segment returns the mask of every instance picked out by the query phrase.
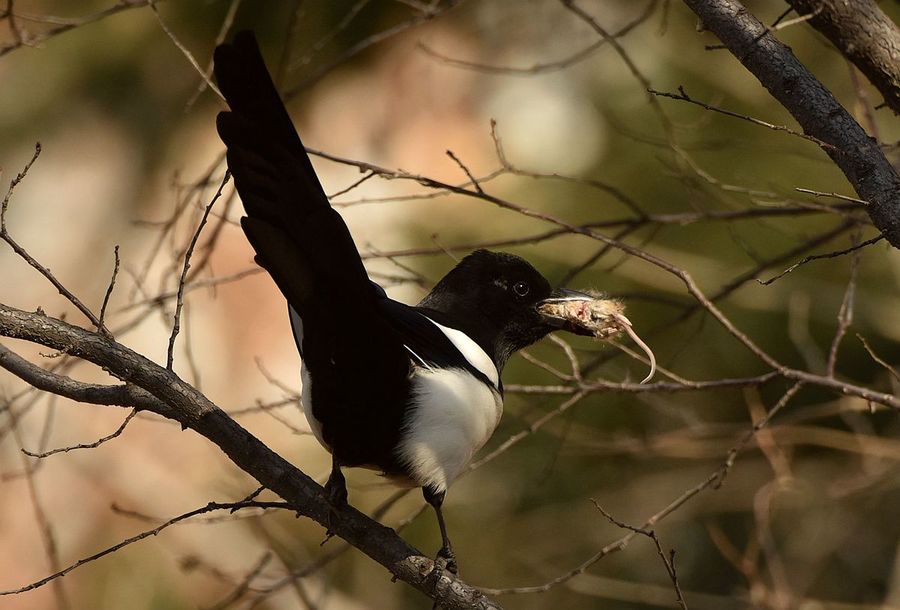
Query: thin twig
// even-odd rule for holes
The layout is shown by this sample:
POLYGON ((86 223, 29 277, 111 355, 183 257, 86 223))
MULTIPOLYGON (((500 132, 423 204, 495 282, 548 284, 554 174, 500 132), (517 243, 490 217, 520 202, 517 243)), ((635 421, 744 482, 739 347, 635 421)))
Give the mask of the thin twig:
POLYGON ((865 349, 872 359, 887 371, 900 383, 900 372, 899 372, 883 359, 876 354, 864 337, 857 333, 856 335, 863 345, 865 349))
MULTIPOLYGON (((223 43, 234 21, 238 9, 242 0, 232 0, 229 6, 222 24, 217 35, 213 46, 216 47, 223 43)), ((211 57, 206 68, 202 73, 202 77, 195 92, 188 100, 185 105, 185 113, 190 110, 205 90, 211 81, 214 65, 211 57)))
POLYGON ((164 529, 198 515, 214 511, 248 507, 255 508, 270 508, 291 509, 290 505, 285 502, 267 502, 225 503, 210 502, 205 506, 184 513, 165 522, 154 528, 137 534, 94 554, 79 560, 63 569, 31 583, 15 589, 0 591, 0 596, 13 595, 36 589, 67 574, 85 564, 95 561, 124 547, 149 537, 158 535, 164 529))
POLYGON ((289 100, 296 96, 302 91, 310 87, 338 67, 373 46, 377 45, 403 33, 429 22, 460 4, 464 0, 447 0, 438 8, 423 13, 419 13, 407 20, 377 32, 349 47, 331 61, 323 63, 320 67, 294 87, 285 92, 284 97, 289 100))
POLYGON ((119 245, 114 246, 114 269, 101 306, 99 317, 99 330, 112 336, 106 327, 104 320, 108 304, 114 289, 120 265, 119 250, 119 245))
POLYGON ((0 238, 11 246, 13 250, 31 266, 40 272, 46 279, 50 281, 57 290, 63 296, 88 318, 95 327, 101 329, 102 323, 87 306, 62 284, 51 272, 49 268, 43 266, 12 238, 8 232, 6 222, 6 215, 11 197, 16 187, 24 178, 41 153, 42 149, 39 141, 35 146, 35 150, 32 157, 27 163, 21 172, 16 175, 11 182, 4 198, 0 204, 0 238))
POLYGON ((840 199, 845 201, 857 203, 865 206, 869 206, 869 202, 864 200, 832 192, 824 192, 803 188, 796 187, 794 190, 804 193, 811 194, 817 197, 828 197, 840 199))
POLYGON ((834 150, 834 146, 810 135, 799 132, 782 125, 773 124, 751 116, 738 113, 711 105, 692 98, 687 94, 683 86, 678 86, 678 93, 663 92, 648 88, 648 92, 653 95, 691 103, 699 106, 709 111, 716 112, 728 116, 741 119, 757 125, 765 127, 772 130, 784 132, 810 141, 822 147, 834 150))
POLYGON ((216 93, 222 101, 226 100, 216 85, 211 79, 211 74, 208 74, 199 64, 192 54, 180 41, 171 29, 165 23, 156 5, 156 0, 149 0, 149 6, 154 13, 161 28, 179 50, 187 59, 191 65, 206 83, 206 86, 216 93))
MULTIPOLYGON (((14 35, 14 41, 4 46, 0 46, 0 57, 24 45, 37 46, 54 37, 82 26, 99 21, 123 11, 146 6, 152 1, 160 0, 120 0, 115 4, 104 9, 86 16, 77 18, 60 18, 35 15, 17 12, 13 15, 16 19, 52 24, 56 26, 39 35, 30 36, 26 38, 14 35)), ((13 3, 9 2, 8 7, 13 3)))
POLYGON ((662 560, 668 575, 673 584, 679 606, 684 610, 689 610, 679 584, 674 562, 675 550, 670 550, 668 557, 664 551, 658 536, 654 530, 641 528, 627 524, 616 519, 609 513, 595 500, 591 498, 591 501, 594 505, 608 520, 619 528, 628 530, 645 536, 652 540, 656 548, 658 554, 662 560))
POLYGON ((184 262, 177 293, 173 328, 169 338, 167 354, 167 364, 166 368, 171 371, 173 366, 175 341, 180 329, 180 319, 183 306, 184 288, 192 254, 201 232, 207 221, 210 212, 213 206, 221 196, 222 192, 230 177, 230 173, 227 169, 222 181, 212 199, 206 207, 196 230, 185 253, 184 262))
POLYGON ((879 235, 846 249, 820 254, 806 256, 798 262, 792 265, 777 275, 767 280, 755 279, 760 285, 769 285, 803 265, 815 260, 828 259, 842 256, 860 249, 884 239, 884 234, 879 235))
POLYGON ((7 6, 6 10, 2 16, 6 18, 15 43, 20 45, 25 43, 25 37, 16 20, 16 14, 14 8, 14 0, 7 0, 7 6))
POLYGON ((376 172, 369 171, 361 178, 355 181, 348 186, 334 193, 327 196, 329 200, 338 197, 351 191, 373 177, 377 176, 376 172))
MULTIPOLYGON (((290 70, 292 70, 309 65, 316 53, 321 51, 337 36, 347 29, 355 18, 372 0, 357 0, 355 4, 345 11, 340 21, 328 32, 318 39, 304 55, 295 62, 285 61, 280 62, 278 74, 283 74, 290 70)), ((296 29, 297 17, 297 13, 295 10, 292 21, 292 26, 296 29)), ((289 36, 285 43, 285 51, 287 51, 291 37, 289 36)))
POLYGON ((753 426, 729 451, 724 462, 718 471, 715 486, 716 490, 723 485, 739 454, 743 449, 757 433, 768 425, 772 418, 784 408, 805 384, 801 380, 791 386, 782 396, 776 404, 758 421, 753 426))
MULTIPOLYGON (((417 48, 427 55, 449 66, 490 74, 498 74, 518 76, 531 76, 550 73, 566 69, 589 58, 607 44, 607 40, 602 38, 587 46, 561 59, 542 63, 536 63, 527 67, 504 66, 488 64, 464 60, 447 56, 419 42, 417 48)), ((611 34, 611 38, 622 38, 639 25, 648 20, 655 10, 659 0, 650 0, 639 16, 615 32, 611 34)))
POLYGON ((262 572, 274 556, 271 551, 267 550, 261 557, 256 564, 237 585, 237 586, 222 599, 214 604, 205 608, 204 610, 222 610, 226 608, 236 601, 240 600, 250 589, 251 584, 262 572))
POLYGON ((483 194, 485 193, 478 181, 473 175, 466 165, 449 149, 445 152, 464 172, 468 177, 470 182, 478 193, 483 194))
POLYGON ((127 416, 122 423, 114 432, 91 443, 85 444, 78 444, 35 453, 22 448, 22 452, 30 457, 39 458, 44 458, 59 453, 66 453, 73 450, 82 449, 91 449, 96 447, 121 435, 129 423, 138 413, 138 409, 133 409, 127 416))
MULTIPOLYGON (((763 33, 757 36, 758 41, 761 37, 770 32, 778 31, 785 28, 800 24, 813 18, 819 14, 821 7, 811 13, 794 18, 789 20, 783 21, 785 17, 793 11, 793 7, 789 7, 769 26, 765 29, 763 33)), ((723 44, 711 44, 704 47, 707 50, 714 50, 727 49, 728 47, 723 44)))
MULTIPOLYGON (((34 516, 38 526, 46 558, 51 570, 59 570, 60 566, 59 554, 55 534, 48 515, 45 509, 34 478, 32 469, 27 462, 27 458, 22 456, 23 471, 34 516)), ((53 591, 57 604, 57 610, 68 610, 70 604, 62 582, 54 582, 53 591)), ((23 445, 23 438, 17 422, 13 422, 11 426, 13 438, 20 451, 24 452, 23 445)))
MULTIPOLYGON (((841 343, 848 329, 852 323, 853 318, 858 269, 861 252, 857 249, 851 257, 850 274, 837 318, 837 327, 830 348, 826 368, 826 376, 834 378, 838 352, 841 343)), ((854 235, 853 241, 858 243, 858 238, 854 235)))
POLYGON ((572 378, 579 383, 583 382, 581 366, 575 353, 570 344, 553 333, 549 337, 551 341, 560 347, 564 352, 569 361, 572 372, 572 378))

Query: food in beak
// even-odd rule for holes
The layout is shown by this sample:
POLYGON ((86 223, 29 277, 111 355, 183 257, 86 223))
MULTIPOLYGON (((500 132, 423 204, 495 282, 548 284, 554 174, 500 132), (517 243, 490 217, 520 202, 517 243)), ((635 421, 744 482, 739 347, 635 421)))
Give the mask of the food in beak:
POLYGON ((635 332, 630 321, 624 314, 624 304, 618 300, 585 294, 555 299, 551 298, 538 305, 537 310, 545 316, 562 322, 562 327, 577 333, 589 335, 602 340, 611 339, 622 332, 626 333, 647 356, 650 364, 649 374, 640 382, 644 384, 651 380, 656 371, 656 358, 651 349, 635 332))

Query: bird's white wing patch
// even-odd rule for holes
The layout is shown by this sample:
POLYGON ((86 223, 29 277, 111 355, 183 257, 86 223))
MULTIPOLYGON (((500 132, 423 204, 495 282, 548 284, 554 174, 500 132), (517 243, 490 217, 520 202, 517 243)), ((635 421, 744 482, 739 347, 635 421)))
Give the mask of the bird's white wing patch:
POLYGON ((315 437, 324 448, 330 452, 330 448, 323 439, 322 432, 322 424, 314 416, 312 410, 312 378, 302 359, 303 331, 303 323, 300 316, 293 307, 289 307, 289 313, 292 330, 297 347, 301 354, 301 407, 312 432, 315 437))
POLYGON ((312 410, 312 379, 305 365, 301 361, 301 407, 313 434, 320 444, 331 453, 331 449, 325 442, 322 435, 322 423, 314 417, 312 410))
POLYGON ((410 415, 397 450, 398 457, 405 463, 414 482, 419 486, 429 485, 440 491, 445 490, 463 470, 476 452, 487 442, 499 422, 502 412, 502 399, 499 393, 463 369, 419 369, 413 380, 410 415))
POLYGON ((293 307, 289 307, 289 313, 292 330, 298 350, 302 354, 303 330, 303 322, 300 316, 293 307))
POLYGON ((424 367, 430 370, 433 370, 431 366, 422 358, 411 348, 407 345, 404 344, 404 348, 415 358, 419 365, 424 367))
POLYGON ((486 376, 494 386, 495 389, 499 389, 499 373, 492 359, 488 355, 475 341, 459 330, 444 326, 425 316, 424 316, 438 328, 456 347, 467 361, 476 369, 486 376))

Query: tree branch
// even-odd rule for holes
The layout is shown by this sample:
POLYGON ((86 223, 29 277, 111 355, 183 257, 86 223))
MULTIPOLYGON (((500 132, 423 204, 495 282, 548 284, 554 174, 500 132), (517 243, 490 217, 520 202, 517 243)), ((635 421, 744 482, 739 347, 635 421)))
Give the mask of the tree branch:
POLYGON ((85 384, 53 374, 25 361, 4 348, 0 352, 0 365, 40 388, 74 399, 95 398, 87 401, 103 404, 125 403, 130 406, 149 410, 181 423, 183 428, 190 428, 213 442, 239 467, 288 502, 297 513, 317 521, 385 567, 398 579, 408 583, 435 600, 446 610, 479 610, 500 609, 498 604, 448 572, 437 569, 434 562, 402 539, 393 530, 374 521, 351 506, 332 507, 322 487, 243 428, 201 393, 171 372, 108 337, 69 324, 41 313, 30 313, 0 304, 0 335, 32 342, 90 361, 125 382, 126 386, 100 386, 85 384))
POLYGON ((848 2, 841 0, 786 0, 802 16, 810 15, 809 23, 832 42, 837 49, 858 68, 879 91, 895 114, 900 114, 900 35, 900 29, 883 11, 874 0, 855 0, 848 2))
POLYGON ((822 148, 843 172, 861 198, 869 202, 867 210, 874 223, 891 245, 900 249, 900 178, 879 147, 834 97, 794 55, 788 47, 781 42, 737 0, 683 0, 700 17, 705 27, 714 33, 732 53, 791 114, 803 128, 804 132, 835 148, 822 148))
POLYGON ((0 366, 40 390, 47 391, 72 400, 89 404, 130 407, 166 414, 167 406, 148 393, 132 385, 112 385, 92 384, 75 381, 70 378, 44 369, 26 360, 4 346, 0 344, 0 366))

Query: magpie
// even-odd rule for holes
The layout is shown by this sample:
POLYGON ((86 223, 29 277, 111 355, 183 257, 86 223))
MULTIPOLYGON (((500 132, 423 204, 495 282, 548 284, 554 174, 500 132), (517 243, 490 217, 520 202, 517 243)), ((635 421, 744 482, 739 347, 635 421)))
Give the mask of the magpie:
POLYGON ((435 511, 443 543, 437 557, 454 574, 457 568, 441 508, 448 488, 493 433, 501 417, 503 401, 501 374, 509 356, 559 328, 587 336, 593 331, 573 321, 538 311, 541 305, 592 296, 552 287, 531 264, 513 254, 478 250, 463 258, 416 307, 390 299, 383 289, 369 279, 345 222, 332 208, 267 69, 253 33, 244 31, 214 50, 214 74, 230 109, 217 115, 217 130, 227 149, 227 163, 246 212, 240 224, 255 253, 255 261, 268 272, 287 301, 291 327, 301 359, 301 406, 315 437, 332 455, 332 470, 325 487, 333 507, 348 501, 342 467, 363 467, 376 470, 401 485, 422 488, 424 497, 435 511))

